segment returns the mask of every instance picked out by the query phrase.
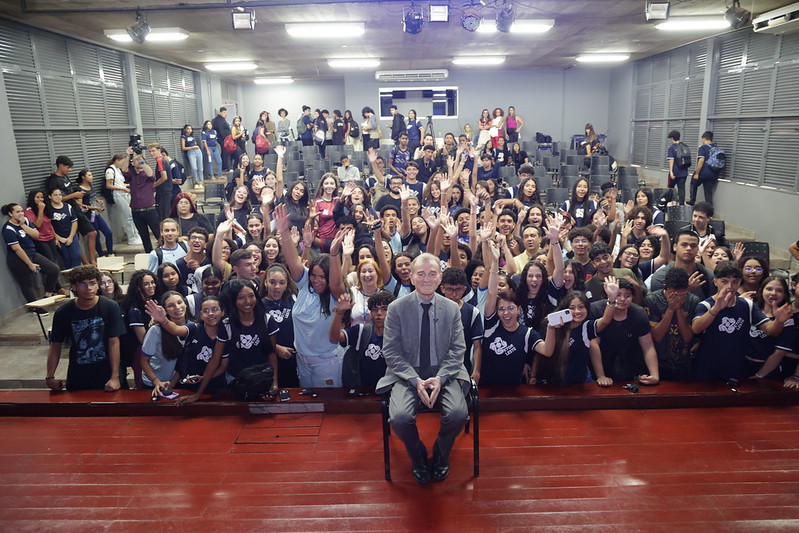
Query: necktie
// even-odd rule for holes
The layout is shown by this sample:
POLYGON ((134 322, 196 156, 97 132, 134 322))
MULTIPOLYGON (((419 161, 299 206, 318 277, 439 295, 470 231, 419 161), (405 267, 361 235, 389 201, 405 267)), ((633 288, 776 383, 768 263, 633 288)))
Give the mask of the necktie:
MULTIPOLYGON (((422 303, 423 312, 421 325, 420 338, 420 357, 419 368, 421 372, 428 372, 430 367, 430 323, 429 310, 433 303, 422 303)), ((429 376, 422 376, 425 378, 429 376)))

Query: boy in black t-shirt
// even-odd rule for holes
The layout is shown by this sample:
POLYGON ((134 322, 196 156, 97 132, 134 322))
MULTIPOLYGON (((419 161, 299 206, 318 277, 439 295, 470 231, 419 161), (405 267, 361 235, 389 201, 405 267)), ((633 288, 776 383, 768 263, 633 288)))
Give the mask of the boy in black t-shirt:
POLYGON ((353 307, 349 293, 345 292, 339 299, 330 329, 329 342, 338 343, 343 347, 348 348, 342 364, 342 383, 345 388, 373 391, 379 379, 385 375, 386 365, 382 351, 385 320, 388 306, 396 298, 387 290, 379 290, 368 298, 367 305, 372 323, 359 324, 342 330, 342 322, 344 315, 353 307))
POLYGON ((67 390, 101 389, 110 392, 120 389, 120 361, 119 338, 125 331, 120 308, 116 302, 98 295, 101 274, 97 268, 92 266, 81 266, 73 269, 70 275, 71 287, 77 298, 62 306, 55 312, 47 363, 46 386, 55 391, 63 389, 64 382, 54 379, 64 339, 70 338, 69 364, 67 378, 67 390))

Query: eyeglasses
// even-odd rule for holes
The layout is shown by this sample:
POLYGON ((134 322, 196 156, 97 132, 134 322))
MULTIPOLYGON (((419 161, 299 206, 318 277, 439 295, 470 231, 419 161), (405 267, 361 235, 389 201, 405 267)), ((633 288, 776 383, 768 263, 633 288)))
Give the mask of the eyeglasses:
POLYGON ((497 307, 497 311, 500 313, 510 312, 514 312, 517 310, 517 306, 513 305, 511 305, 506 307, 502 306, 501 307, 497 307))
POLYGON ((219 307, 213 307, 209 308, 205 308, 201 310, 201 314, 208 315, 206 314, 211 314, 219 312, 222 309, 219 307))
POLYGON ((113 282, 111 281, 103 281, 99 284, 102 286, 113 286, 113 282))
POLYGON ((205 237, 200 235, 193 235, 189 237, 189 240, 194 241, 204 241, 205 239, 205 237))
POLYGON ((639 256, 639 254, 635 252, 627 250, 622 254, 627 256, 629 257, 636 258, 640 257, 639 256))
POLYGON ((761 267, 746 267, 745 266, 744 271, 748 273, 753 272, 757 273, 761 273, 765 270, 761 267))
POLYGON ((231 250, 231 248, 226 246, 222 248, 222 251, 226 251, 230 252, 231 250))

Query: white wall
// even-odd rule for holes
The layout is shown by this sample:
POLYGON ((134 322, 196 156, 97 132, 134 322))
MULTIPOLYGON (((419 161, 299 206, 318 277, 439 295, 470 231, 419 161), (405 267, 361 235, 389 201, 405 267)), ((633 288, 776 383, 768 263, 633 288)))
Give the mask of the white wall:
POLYGON ((287 109, 289 113, 288 117, 293 125, 300 116, 303 104, 312 108, 327 109, 332 113, 334 109, 340 109, 343 114, 345 101, 345 86, 342 80, 325 80, 323 81, 296 81, 292 84, 286 85, 266 85, 242 84, 240 92, 242 96, 239 110, 247 128, 253 128, 260 112, 264 110, 270 112, 273 122, 278 120, 277 110, 282 107, 287 109))
MULTIPOLYGON (((460 133, 465 123, 470 123, 474 131, 481 109, 500 107, 506 110, 509 105, 513 105, 526 124, 522 134, 523 141, 533 139, 537 130, 550 135, 556 140, 569 140, 570 136, 581 132, 586 122, 592 122, 598 132, 604 132, 608 128, 609 118, 608 102, 610 97, 610 70, 600 68, 596 69, 574 68, 567 70, 534 69, 521 71, 495 70, 450 70, 450 77, 443 82, 420 84, 419 85, 459 86, 458 118, 434 118, 434 126, 437 137, 446 132, 460 133)), ((344 81, 346 108, 351 109, 355 116, 360 116, 360 110, 367 105, 376 109, 379 103, 378 92, 379 87, 404 86, 414 86, 418 84, 377 82, 372 72, 346 74, 344 81)), ((400 109, 404 115, 407 110, 400 109)))
POLYGON ((607 147, 610 153, 619 161, 628 162, 631 158, 633 98, 633 64, 628 63, 613 69, 609 71, 609 91, 608 98, 609 120, 607 131, 608 137, 607 147))

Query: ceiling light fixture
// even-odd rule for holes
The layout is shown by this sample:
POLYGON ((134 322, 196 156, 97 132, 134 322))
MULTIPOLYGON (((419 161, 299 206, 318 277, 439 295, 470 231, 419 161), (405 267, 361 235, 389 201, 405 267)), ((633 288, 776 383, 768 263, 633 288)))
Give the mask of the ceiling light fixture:
POLYGON ((506 4, 497 12, 496 19, 496 29, 501 32, 505 33, 509 33, 515 17, 515 6, 512 4, 506 4))
POLYGON ((279 85, 290 84, 294 83, 293 78, 289 77, 274 77, 270 78, 256 78, 253 80, 254 84, 259 85, 279 85))
POLYGON ((576 57, 576 61, 583 63, 604 63, 621 62, 626 61, 630 58, 630 54, 606 54, 592 53, 590 54, 582 54, 576 57))
POLYGON ((733 0, 731 7, 726 11, 724 17, 730 24, 733 29, 739 29, 749 24, 751 20, 751 12, 745 9, 740 7, 740 0, 733 0))
POLYGON ((330 23, 299 23, 285 24, 286 32, 291 36, 297 38, 308 38, 312 39, 321 38, 352 38, 364 35, 365 31, 365 25, 361 22, 334 22, 330 23))
POLYGON ((136 22, 126 30, 132 41, 143 44, 152 29, 149 24, 139 11, 137 11, 136 18, 136 22))
POLYGON ((668 19, 670 7, 670 2, 647 2, 645 10, 646 21, 655 20, 664 20, 668 19))
MULTIPOLYGON (((173 27, 169 28, 151 28, 150 32, 145 39, 146 42, 169 42, 185 40, 189 35, 187 31, 178 27, 173 27)), ((105 29, 104 34, 109 38, 118 42, 132 42, 133 40, 126 29, 105 29)))
POLYGON ((347 59, 328 59, 328 65, 332 68, 375 68, 380 65, 380 59, 376 58, 351 58, 347 59))
POLYGON ((250 61, 223 61, 225 62, 207 63, 204 64, 206 70, 213 72, 232 72, 239 71, 254 70, 258 67, 257 63, 250 61))
POLYGON ((412 34, 418 34, 421 32, 424 20, 422 11, 412 2, 409 8, 405 11, 402 22, 403 30, 405 33, 412 34))
POLYGON ((463 29, 471 32, 478 31, 482 26, 482 13, 479 7, 472 5, 464 9, 461 19, 461 25, 463 29))
POLYGON ((232 26, 234 30, 254 30, 256 23, 255 12, 251 9, 246 9, 242 7, 238 7, 233 9, 231 13, 232 21, 232 26))
POLYGON ((463 56, 461 57, 457 57, 452 60, 452 64, 463 66, 494 66, 502 64, 505 60, 505 56, 463 56))
POLYGON ((431 4, 429 7, 429 22, 449 22, 449 5, 441 5, 431 4))
POLYGON ((669 31, 707 31, 722 30, 730 27, 730 23, 722 17, 701 16, 697 17, 685 16, 687 17, 670 17, 667 21, 654 25, 658 30, 669 31))

